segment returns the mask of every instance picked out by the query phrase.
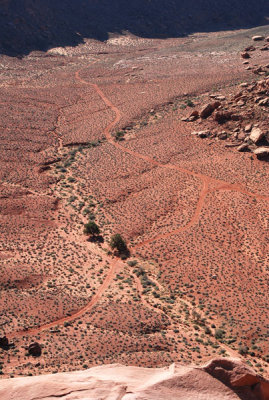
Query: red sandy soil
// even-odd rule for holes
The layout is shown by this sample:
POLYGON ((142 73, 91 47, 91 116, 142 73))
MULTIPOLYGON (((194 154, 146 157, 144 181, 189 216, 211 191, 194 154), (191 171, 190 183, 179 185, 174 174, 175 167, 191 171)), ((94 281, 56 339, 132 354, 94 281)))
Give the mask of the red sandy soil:
MULTIPOLYGON (((180 120, 189 110, 187 99, 200 107, 212 92, 235 93, 239 82, 253 79, 252 74, 243 67, 239 52, 252 41, 248 38, 255 33, 266 33, 266 27, 255 30, 191 36, 184 39, 148 40, 131 37, 113 38, 103 44, 89 40, 77 48, 55 49, 45 53, 33 53, 21 60, 1 56, 1 126, 0 219, 1 223, 0 274, 0 337, 6 335, 14 347, 0 351, 0 361, 4 376, 12 376, 79 369, 105 363, 120 362, 131 365, 158 366, 177 361, 183 362, 205 360, 217 354, 245 357, 258 371, 268 374, 268 200, 268 163, 258 161, 247 153, 238 153, 217 140, 209 143, 191 135, 192 126, 180 120), (112 233, 120 233, 127 241, 131 255, 129 260, 121 260, 111 254, 108 243, 112 233), (83 233, 83 225, 92 215, 100 226, 105 243, 90 242, 83 233), (27 355, 27 347, 33 340, 42 344, 42 356, 36 359, 27 355), (124 131, 124 140, 117 141, 114 134, 119 131, 124 131)), ((268 62, 267 52, 257 52, 252 56, 257 64, 268 62)))

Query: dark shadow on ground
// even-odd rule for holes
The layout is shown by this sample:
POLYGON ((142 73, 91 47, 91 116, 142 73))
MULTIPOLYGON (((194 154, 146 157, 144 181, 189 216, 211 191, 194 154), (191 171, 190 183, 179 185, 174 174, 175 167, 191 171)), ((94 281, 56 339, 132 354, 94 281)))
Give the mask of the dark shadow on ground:
POLYGON ((88 240, 89 242, 96 243, 104 243, 104 239, 103 236, 99 235, 92 235, 94 236, 90 236, 88 240))
POLYGON ((158 38, 181 37, 194 32, 206 32, 254 27, 267 24, 269 13, 269 0, 127 0, 0 0, 0 53, 14 56, 20 56, 25 55, 34 50, 46 50, 52 47, 63 46, 75 46, 83 42, 83 38, 91 38, 102 41, 108 39, 110 33, 122 33, 127 31, 140 37, 151 38, 158 38))

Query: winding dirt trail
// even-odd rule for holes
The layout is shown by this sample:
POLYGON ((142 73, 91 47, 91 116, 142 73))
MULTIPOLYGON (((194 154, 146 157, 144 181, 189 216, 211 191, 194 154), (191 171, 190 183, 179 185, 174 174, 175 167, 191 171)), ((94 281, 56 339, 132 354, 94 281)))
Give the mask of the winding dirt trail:
POLYGON ((40 326, 28 329, 29 330, 20 330, 12 333, 7 336, 10 338, 15 338, 19 337, 39 334, 39 333, 54 327, 58 325, 62 325, 66 322, 70 322, 80 317, 84 314, 92 309, 96 304, 106 290, 109 286, 117 270, 118 265, 120 264, 121 260, 115 258, 112 263, 109 271, 106 277, 98 291, 91 299, 89 303, 84 307, 79 310, 73 314, 40 326))
MULTIPOLYGON (((221 180, 216 179, 206 175, 189 170, 173 164, 163 164, 155 160, 148 156, 139 153, 125 147, 114 140, 111 131, 117 125, 121 118, 121 112, 106 96, 97 84, 91 83, 86 81, 80 77, 80 69, 75 74, 76 80, 82 84, 92 86, 106 105, 114 112, 115 116, 114 120, 105 128, 104 134, 108 142, 116 148, 123 152, 131 155, 136 158, 143 160, 155 166, 162 168, 178 171, 194 177, 199 178, 202 182, 202 187, 197 204, 192 217, 187 224, 175 230, 165 234, 161 234, 137 244, 130 248, 132 254, 136 249, 149 244, 155 241, 169 237, 173 235, 181 233, 189 229, 197 223, 204 205, 207 194, 211 192, 220 191, 232 191, 244 194, 255 198, 261 200, 269 201, 269 196, 260 195, 249 191, 238 184, 231 184, 221 180), (209 184, 213 184, 216 186, 209 189, 209 184)), ((39 334, 39 333, 59 325, 63 325, 64 323, 73 321, 92 309, 97 303, 109 286, 114 277, 118 266, 122 261, 118 259, 113 259, 110 270, 98 291, 91 299, 87 305, 73 314, 51 322, 38 327, 31 328, 27 330, 21 330, 8 334, 9 338, 14 338, 39 334)), ((59 148, 62 148, 62 142, 59 142, 59 148)))

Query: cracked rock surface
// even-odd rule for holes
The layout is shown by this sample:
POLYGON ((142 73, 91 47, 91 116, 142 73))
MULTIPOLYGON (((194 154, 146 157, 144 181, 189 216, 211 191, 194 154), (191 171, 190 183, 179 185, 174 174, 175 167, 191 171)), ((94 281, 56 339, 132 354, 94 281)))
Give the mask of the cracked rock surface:
POLYGON ((153 368, 129 367, 118 364, 107 365, 96 367, 83 371, 14 379, 1 381, 0 400, 18 399, 23 400, 50 400, 58 398, 68 400, 105 399, 109 400, 158 399, 210 400, 222 399, 269 400, 269 382, 262 378, 238 359, 213 359, 206 364, 199 367, 195 366, 184 366, 175 364, 162 368, 153 368))

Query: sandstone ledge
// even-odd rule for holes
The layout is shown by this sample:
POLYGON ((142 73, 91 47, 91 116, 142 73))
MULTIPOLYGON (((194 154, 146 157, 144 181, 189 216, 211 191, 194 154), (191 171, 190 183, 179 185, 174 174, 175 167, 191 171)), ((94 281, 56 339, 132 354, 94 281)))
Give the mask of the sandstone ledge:
POLYGON ((269 383, 240 361, 236 359, 215 359, 200 367, 194 366, 184 366, 177 364, 162 368, 152 368, 128 367, 117 364, 100 366, 83 371, 5 380, 1 380, 0 391, 0 400, 10 400, 14 399, 25 400, 48 400, 58 398, 66 400, 84 400, 88 399, 121 400, 148 399, 171 400, 175 399, 194 400, 238 399, 245 400, 269 400, 269 383))

